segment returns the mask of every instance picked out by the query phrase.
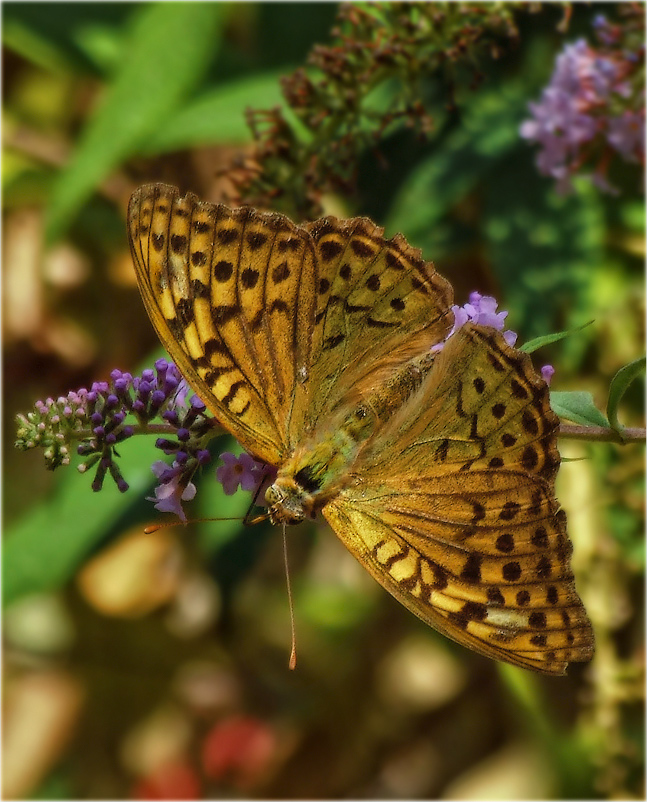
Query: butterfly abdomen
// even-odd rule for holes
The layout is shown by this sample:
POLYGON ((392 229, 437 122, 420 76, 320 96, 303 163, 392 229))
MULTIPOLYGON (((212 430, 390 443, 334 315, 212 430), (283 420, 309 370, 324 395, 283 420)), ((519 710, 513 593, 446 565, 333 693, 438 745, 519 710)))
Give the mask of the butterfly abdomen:
POLYGON ((421 386, 424 378, 433 364, 435 354, 428 352, 411 360, 365 400, 382 424, 388 422, 403 406, 421 386))

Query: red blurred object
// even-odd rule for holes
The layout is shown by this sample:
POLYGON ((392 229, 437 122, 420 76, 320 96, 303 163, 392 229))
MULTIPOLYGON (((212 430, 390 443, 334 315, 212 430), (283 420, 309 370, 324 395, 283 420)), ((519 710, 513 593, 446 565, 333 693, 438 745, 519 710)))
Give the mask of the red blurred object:
POLYGON ((194 768, 187 762, 173 762, 162 766, 135 784, 132 793, 132 798, 139 800, 190 800, 202 798, 202 791, 200 781, 194 768))
POLYGON ((263 779, 276 754, 277 746, 276 734, 266 723, 251 717, 236 716, 225 719, 214 726, 205 738, 202 748, 202 760, 204 772, 210 779, 219 781, 224 779, 239 788, 249 789, 263 779))

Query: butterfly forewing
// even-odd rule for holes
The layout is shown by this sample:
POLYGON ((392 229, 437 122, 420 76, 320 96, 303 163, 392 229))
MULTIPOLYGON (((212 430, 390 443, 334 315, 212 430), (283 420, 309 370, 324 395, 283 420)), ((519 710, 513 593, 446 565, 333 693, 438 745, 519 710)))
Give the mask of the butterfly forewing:
POLYGON ((318 268, 317 295, 310 382, 319 389, 313 396, 307 414, 308 424, 324 418, 349 394, 359 397, 364 381, 374 384, 384 368, 382 379, 415 354, 419 354, 444 338, 453 322, 451 285, 434 270, 432 263, 423 260, 419 251, 410 247, 401 236, 385 241, 383 230, 364 217, 343 221, 328 217, 303 226, 312 234, 318 268))
POLYGON ((283 216, 201 202, 191 194, 181 198, 176 188, 158 184, 143 186, 133 194, 129 207, 129 237, 145 305, 163 343, 206 404, 250 452, 275 465, 308 433, 328 420, 334 408, 350 393, 361 393, 362 381, 374 382, 376 374, 394 372, 403 360, 443 338, 452 324, 452 287, 399 236, 385 241, 382 230, 365 218, 338 221, 331 217, 299 227, 283 216))

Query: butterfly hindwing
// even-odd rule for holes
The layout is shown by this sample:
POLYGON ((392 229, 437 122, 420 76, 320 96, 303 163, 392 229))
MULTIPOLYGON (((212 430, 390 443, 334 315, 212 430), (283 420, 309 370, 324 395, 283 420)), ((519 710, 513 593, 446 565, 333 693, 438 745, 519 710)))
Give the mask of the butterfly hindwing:
POLYGON ((589 660, 594 645, 591 627, 576 591, 570 565, 571 545, 567 535, 565 517, 554 497, 554 477, 559 460, 555 443, 556 418, 549 408, 547 386, 535 375, 528 357, 508 347, 498 332, 468 325, 452 336, 410 405, 378 436, 356 468, 356 478, 323 512, 343 542, 398 600, 441 632, 483 654, 548 673, 563 673, 569 660, 589 660))

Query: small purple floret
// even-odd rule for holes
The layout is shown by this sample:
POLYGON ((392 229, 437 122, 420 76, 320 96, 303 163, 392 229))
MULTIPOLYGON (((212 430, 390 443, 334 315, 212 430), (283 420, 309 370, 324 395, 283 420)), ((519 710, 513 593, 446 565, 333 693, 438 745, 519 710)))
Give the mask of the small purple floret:
POLYGON ((547 385, 550 385, 552 378, 555 373, 555 369, 552 365, 548 364, 541 368, 541 374, 543 378, 547 385))
POLYGON ((264 476, 264 463, 258 462, 250 455, 246 453, 237 456, 230 452, 223 452, 220 457, 224 464, 216 469, 216 477, 221 484, 226 495, 232 495, 237 491, 239 486, 244 490, 251 491, 255 490, 264 476))
POLYGON ((201 449, 197 452, 196 456, 200 465, 205 465, 209 463, 211 459, 211 453, 206 449, 201 449))

